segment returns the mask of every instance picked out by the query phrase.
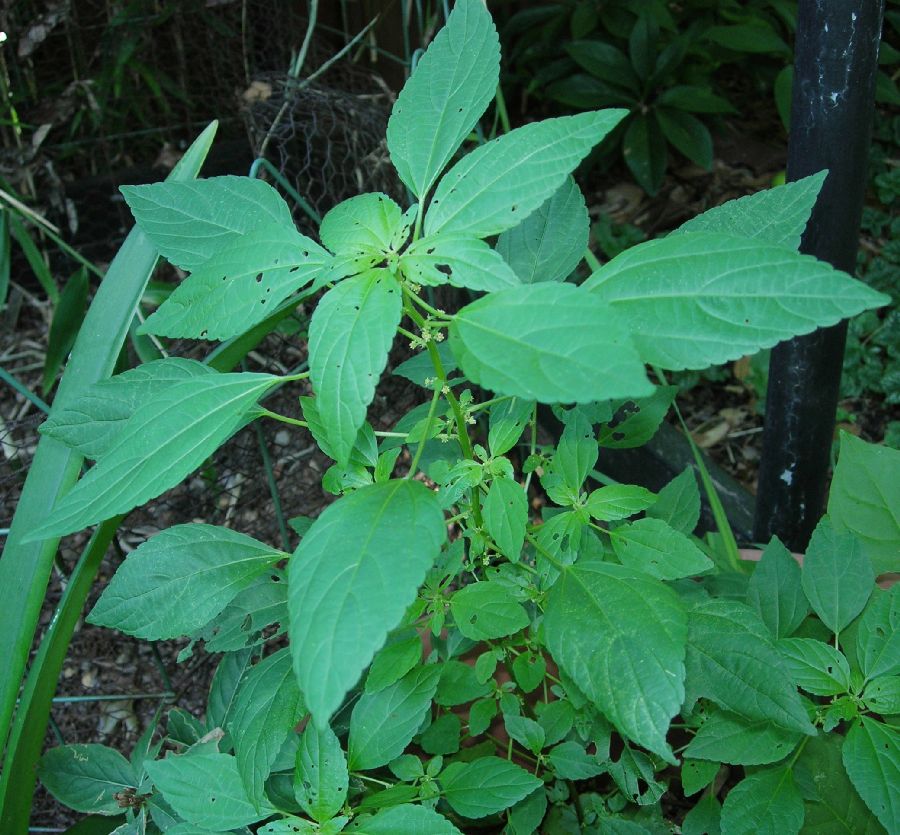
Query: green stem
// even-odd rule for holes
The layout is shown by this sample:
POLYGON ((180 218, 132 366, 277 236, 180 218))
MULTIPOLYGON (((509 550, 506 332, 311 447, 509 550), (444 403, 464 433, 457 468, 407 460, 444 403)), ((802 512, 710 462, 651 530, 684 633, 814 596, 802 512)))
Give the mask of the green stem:
POLYGON ((588 247, 586 249, 583 258, 594 273, 602 267, 601 263, 588 247))
POLYGON ((510 399, 512 399, 511 395, 496 397, 476 405, 471 406, 467 409, 471 413, 479 411, 510 399))
POLYGON ((412 478, 416 473, 419 461, 426 443, 429 438, 438 403, 442 392, 443 381, 439 381, 435 386, 426 421, 425 431, 418 445, 406 478, 412 478))
POLYGON ((273 412, 267 409, 260 409, 260 416, 269 418, 288 424, 304 428, 308 428, 308 423, 304 421, 293 418, 273 412))

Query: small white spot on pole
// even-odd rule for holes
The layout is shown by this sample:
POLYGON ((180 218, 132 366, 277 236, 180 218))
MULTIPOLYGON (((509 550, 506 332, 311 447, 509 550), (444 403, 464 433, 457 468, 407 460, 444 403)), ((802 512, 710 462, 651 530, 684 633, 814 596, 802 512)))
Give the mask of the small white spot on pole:
POLYGON ((785 482, 787 485, 791 485, 793 478, 793 474, 790 469, 786 469, 780 476, 781 480, 785 482))

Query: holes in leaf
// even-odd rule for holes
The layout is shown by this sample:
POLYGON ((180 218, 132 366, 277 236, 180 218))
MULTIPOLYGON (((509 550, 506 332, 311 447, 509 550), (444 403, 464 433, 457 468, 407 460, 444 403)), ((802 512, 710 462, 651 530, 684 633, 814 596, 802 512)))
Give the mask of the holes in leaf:
POLYGON ((300 265, 292 267, 289 271, 289 273, 293 273, 297 272, 300 268, 299 266, 300 265))
POLYGON ((257 274, 255 279, 257 283, 261 283, 263 278, 263 273, 261 272, 257 274))
POLYGON ((449 277, 452 276, 452 270, 449 264, 437 264, 435 267, 437 271, 449 277))
POLYGON ((435 247, 430 247, 426 249, 426 254, 430 255, 434 253, 435 249, 435 247))
POLYGON ((223 275, 222 280, 223 282, 227 281, 227 276, 225 275, 223 275))
POLYGON ((309 256, 309 251, 305 250, 302 252, 304 258, 308 258, 309 256))
POLYGON ((200 333, 200 337, 203 338, 207 337, 208 331, 207 329, 203 329, 200 333))

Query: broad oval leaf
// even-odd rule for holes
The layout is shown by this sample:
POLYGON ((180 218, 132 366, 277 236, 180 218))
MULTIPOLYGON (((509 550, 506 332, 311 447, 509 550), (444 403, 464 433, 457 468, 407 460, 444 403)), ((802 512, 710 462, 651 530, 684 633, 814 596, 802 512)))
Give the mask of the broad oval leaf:
POLYGON ((790 636, 800 625, 808 613, 809 607, 801 586, 801 572, 798 563, 776 536, 766 547, 749 580, 747 592, 747 602, 755 609, 773 637, 782 638, 790 636))
POLYGON ((458 0, 447 21, 418 63, 394 104, 387 128, 387 144, 391 159, 402 180, 417 197, 424 197, 462 142, 475 125, 495 93, 499 79, 500 48, 498 36, 490 15, 481 0, 458 0))
POLYGON ((496 582, 485 581, 471 584, 454 593, 450 602, 450 608, 457 626, 461 633, 472 640, 490 640, 510 635, 526 627, 530 622, 527 612, 507 588, 496 582))
POLYGON ((230 373, 196 377, 168 387, 148 402, 128 420, 105 455, 56 505, 49 519, 30 535, 31 540, 61 536, 125 512, 157 496, 186 477, 247 421, 258 398, 279 380, 277 376, 253 373, 230 373))
POLYGON ((494 235, 516 226, 556 192, 589 151, 603 139, 628 112, 619 108, 547 119, 517 128, 479 147, 464 157, 441 179, 425 217, 425 229, 428 236, 440 232, 462 232, 479 237, 494 235))
MULTIPOLYGON (((645 488, 635 485, 623 485, 619 484, 602 487, 591 492, 584 507, 592 517, 600 521, 615 521, 627 518, 648 508, 657 501, 657 495, 645 488)), ((673 530, 667 525, 668 530, 673 530)))
POLYGON ((438 780, 443 796, 455 812, 469 818, 482 818, 508 808, 534 791, 542 785, 540 780, 512 762, 491 756, 480 758, 468 763, 462 762, 451 763, 439 776, 438 780))
POLYGON ((496 249, 522 282, 530 284, 539 282, 562 281, 570 275, 582 258, 588 245, 590 220, 583 195, 572 177, 567 177, 560 188, 522 222, 501 234, 496 245, 496 249))
POLYGON ((51 748, 43 755, 38 768, 38 775, 45 788, 59 801, 75 811, 91 814, 108 815, 118 815, 123 811, 116 798, 117 794, 130 788, 136 790, 140 781, 132 766, 118 751, 99 744, 76 744, 51 748))
POLYGON ((721 823, 722 832, 728 835, 796 835, 802 826, 804 818, 804 807, 803 798, 794 783, 792 769, 786 767, 761 770, 747 776, 730 791, 722 806, 721 823))
POLYGON ((309 723, 302 734, 297 754, 294 781, 294 791, 297 799, 304 811, 320 824, 328 821, 340 811, 346 799, 349 781, 346 759, 339 740, 330 727, 319 728, 313 723, 309 723))
POLYGON ((289 562, 289 630, 296 674, 306 703, 320 728, 324 725, 385 640, 388 631, 397 625, 439 552, 445 536, 444 517, 435 495, 420 483, 410 480, 393 480, 364 487, 330 505, 313 524, 289 562))
POLYGON ((875 590, 875 595, 861 618, 856 638, 856 647, 859 664, 867 680, 880 676, 900 673, 900 584, 895 584, 890 591, 875 590))
POLYGON ((492 456, 496 457, 504 454, 514 447, 520 439, 525 427, 531 419, 534 412, 535 405, 534 401, 513 397, 493 405, 490 410, 488 442, 492 456))
POLYGON ((309 332, 310 374, 317 395, 316 406, 338 465, 346 464, 366 415, 367 408, 373 397, 378 380, 385 367, 391 344, 401 317, 402 302, 399 282, 386 270, 373 270, 343 281, 326 293, 316 307, 311 320, 309 332))
POLYGON ((698 524, 700 512, 700 496, 693 467, 689 466, 660 490, 656 502, 647 509, 647 516, 660 519, 676 530, 688 535, 692 534, 698 524))
POLYGON ((500 254, 478 238, 467 234, 447 233, 422 238, 411 245, 400 259, 400 267, 407 280, 419 284, 433 286, 447 284, 476 291, 493 292, 519 286, 522 282, 500 254))
POLYGON ((409 835, 462 835, 459 829, 438 812, 420 805, 402 804, 391 808, 385 808, 372 817, 350 827, 347 831, 356 835, 409 835))
POLYGON ((271 565, 288 556, 280 551, 243 534, 221 527, 203 524, 184 524, 167 529, 149 539, 128 555, 107 586, 88 617, 89 622, 145 639, 156 640, 175 638, 192 634, 221 612, 233 598, 271 565))
POLYGON ((805 334, 861 312, 888 303, 889 298, 810 256, 799 255, 781 246, 706 232, 695 232, 649 241, 631 248, 598 270, 582 285, 612 307, 625 321, 643 361, 672 370, 697 369, 739 358, 793 336, 805 334))
POLYGON ((391 249, 392 240, 402 220, 402 210, 394 200, 382 193, 365 193, 347 199, 330 210, 323 218, 319 230, 319 236, 324 246, 337 255, 363 255, 373 251, 380 253, 391 249))
POLYGON ((497 477, 492 481, 483 505, 484 520, 487 532, 501 553, 513 562, 518 562, 523 544, 528 516, 528 501, 524 489, 515 480, 497 477))
POLYGON ((842 757, 847 773, 853 785, 868 807, 889 832, 893 831, 900 817, 900 731, 868 717, 862 718, 851 728, 844 743, 842 757))
POLYGON ((848 661, 838 649, 821 641, 810 638, 789 638, 778 641, 777 646, 797 686, 815 695, 830 696, 848 693, 850 689, 850 669, 848 661))
POLYGON ((618 318, 601 302, 579 288, 568 284, 544 283, 493 293, 464 307, 455 315, 450 328, 450 344, 462 370, 472 381, 495 392, 547 403, 588 402, 608 398, 645 396, 653 391, 640 360, 618 318))
POLYGON ((188 182, 163 182, 137 186, 124 186, 120 189, 140 228, 158 248, 161 255, 174 264, 186 270, 194 270, 241 236, 260 226, 273 225, 287 229, 294 226, 289 207, 274 188, 264 181, 245 177, 227 175, 188 182))
POLYGON ((685 750, 685 756, 705 760, 738 765, 758 765, 781 761, 795 749, 803 735, 779 727, 768 720, 748 720, 734 713, 713 708, 711 712, 685 750))
POLYGON ((659 519, 645 518, 616 528, 612 534, 613 549, 623 565, 646 573, 664 580, 673 580, 702 574, 713 567, 712 561, 684 534, 677 531, 659 519))
POLYGON ((598 444, 602 447, 617 449, 641 447, 655 436, 674 400, 678 390, 676 386, 658 386, 649 397, 629 398, 608 404, 612 414, 612 419, 605 422, 600 426, 597 436, 598 444))
POLYGON ((680 601, 673 591, 652 577, 621 566, 600 562, 593 562, 566 567, 548 595, 544 624, 548 647, 554 659, 625 736, 674 763, 674 756, 665 739, 669 723, 684 701, 685 651, 688 619, 680 601))
POLYGON ((202 264, 197 266, 137 331, 170 337, 212 340, 225 340, 245 332, 274 312, 280 303, 321 276, 332 259, 320 246, 291 227, 266 223, 237 237, 217 250, 202 264))
POLYGON ((432 664, 417 667, 395 683, 374 693, 364 693, 356 703, 351 714, 348 747, 348 761, 350 769, 354 771, 373 769, 385 765, 401 754, 421 725, 431 705, 442 671, 440 665, 432 664))

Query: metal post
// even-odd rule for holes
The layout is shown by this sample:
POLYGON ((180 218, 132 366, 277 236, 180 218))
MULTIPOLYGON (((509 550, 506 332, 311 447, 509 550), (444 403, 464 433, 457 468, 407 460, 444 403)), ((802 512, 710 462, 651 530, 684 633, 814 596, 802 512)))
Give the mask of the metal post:
MULTIPOLYGON (((799 0, 787 178, 792 181, 826 168, 830 171, 804 235, 800 249, 848 272, 854 272, 864 193, 884 0, 799 0)), ((771 353, 763 452, 760 470, 754 536, 760 542, 776 534, 793 550, 803 551, 823 509, 847 326, 843 324, 779 344, 771 353)))

